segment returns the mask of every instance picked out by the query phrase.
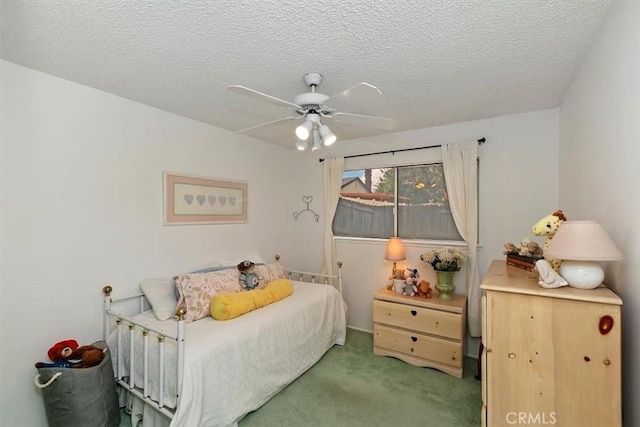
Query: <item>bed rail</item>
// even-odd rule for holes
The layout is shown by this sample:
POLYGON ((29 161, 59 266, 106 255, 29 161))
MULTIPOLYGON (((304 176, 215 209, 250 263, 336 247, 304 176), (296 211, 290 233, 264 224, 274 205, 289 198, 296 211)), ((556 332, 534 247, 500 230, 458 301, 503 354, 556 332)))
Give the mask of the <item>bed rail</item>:
POLYGON ((164 370, 165 340, 171 340, 176 342, 177 349, 176 388, 176 408, 179 404, 183 378, 184 354, 184 318, 187 309, 180 307, 176 313, 176 334, 172 335, 143 325, 113 309, 113 305, 140 298, 139 312, 144 311, 144 295, 140 294, 116 299, 111 298, 113 288, 106 285, 103 289, 104 319, 104 338, 106 342, 112 330, 112 321, 115 320, 117 335, 116 367, 115 372, 117 383, 131 393, 144 401, 169 418, 173 418, 173 411, 165 406, 164 385, 165 385, 164 370), (151 392, 149 381, 149 343, 150 335, 155 336, 158 342, 159 376, 157 391, 158 398, 157 402, 150 398, 151 392), (143 367, 136 366, 134 354, 136 342, 142 338, 143 354, 143 367), (123 351, 129 351, 128 381, 124 374, 123 351), (135 379, 138 372, 140 368, 143 375, 143 388, 135 387, 135 379), (129 349, 123 348, 123 338, 125 325, 128 329, 129 339, 129 349))
MULTIPOLYGON (((335 286, 342 295, 342 262, 337 262, 338 269, 338 273, 335 275, 292 270, 285 270, 285 273, 289 279, 296 280, 304 282, 317 283, 335 286)), ((275 255, 276 262, 280 262, 280 255, 275 255)))

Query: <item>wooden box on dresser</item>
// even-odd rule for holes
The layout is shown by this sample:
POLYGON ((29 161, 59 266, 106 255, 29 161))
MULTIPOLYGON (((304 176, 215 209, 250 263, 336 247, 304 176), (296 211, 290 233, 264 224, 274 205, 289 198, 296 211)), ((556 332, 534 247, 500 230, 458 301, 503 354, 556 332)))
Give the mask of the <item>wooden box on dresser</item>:
POLYGON ((482 426, 536 425, 613 427, 621 425, 621 299, 604 286, 589 291, 569 287, 546 289, 539 286, 537 273, 506 265, 505 261, 495 260, 482 281, 482 345, 482 426))
POLYGON ((373 308, 374 345, 373 349, 374 355, 391 356, 416 366, 435 368, 459 378, 463 376, 464 339, 466 328, 466 297, 457 294, 451 301, 440 301, 437 297, 425 298, 400 295, 386 288, 382 288, 374 295, 373 308))

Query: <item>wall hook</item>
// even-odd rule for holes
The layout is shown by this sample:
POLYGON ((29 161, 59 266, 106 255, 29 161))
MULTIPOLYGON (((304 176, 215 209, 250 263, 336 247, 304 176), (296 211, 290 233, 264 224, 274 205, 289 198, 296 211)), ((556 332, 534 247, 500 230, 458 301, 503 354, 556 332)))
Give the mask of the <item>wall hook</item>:
POLYGON ((307 212, 307 211, 312 213, 316 222, 318 222, 320 217, 320 215, 316 213, 316 212, 309 208, 310 203, 313 201, 313 197, 309 195, 308 196, 304 196, 303 195, 302 200, 306 205, 306 209, 301 210, 293 213, 294 220, 298 220, 298 218, 303 212, 307 212))

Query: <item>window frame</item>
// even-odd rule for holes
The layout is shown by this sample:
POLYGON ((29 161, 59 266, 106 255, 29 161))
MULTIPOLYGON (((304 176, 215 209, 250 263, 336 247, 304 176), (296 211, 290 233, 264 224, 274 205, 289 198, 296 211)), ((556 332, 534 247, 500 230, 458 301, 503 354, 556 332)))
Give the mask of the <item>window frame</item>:
MULTIPOLYGON (((404 237, 398 236, 398 203, 399 199, 398 190, 398 169, 408 167, 417 167, 433 165, 443 165, 443 160, 433 160, 424 162, 395 164, 388 166, 375 166, 371 165, 365 166, 361 166, 345 167, 344 172, 348 172, 369 169, 394 169, 394 205, 392 210, 393 214, 393 236, 388 237, 400 237, 404 243, 409 242, 418 246, 442 246, 461 247, 465 248, 469 245, 462 239, 458 240, 444 240, 404 237)), ((375 242, 384 241, 389 239, 384 237, 368 237, 346 236, 338 236, 334 235, 334 239, 345 241, 375 242)))

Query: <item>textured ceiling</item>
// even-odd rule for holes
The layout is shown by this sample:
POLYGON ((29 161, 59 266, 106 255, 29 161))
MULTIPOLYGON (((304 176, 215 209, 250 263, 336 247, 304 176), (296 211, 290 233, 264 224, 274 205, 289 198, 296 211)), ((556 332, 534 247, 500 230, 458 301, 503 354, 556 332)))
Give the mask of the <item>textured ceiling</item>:
MULTIPOLYGON (((610 0, 445 0, 427 1, 391 0, 315 0, 175 1, 121 0, 89 1, 79 0, 1 0, 1 54, 3 59, 203 122, 234 131, 290 115, 288 110, 225 90, 229 84, 239 84, 290 101, 306 89, 301 76, 314 70, 325 76, 319 92, 333 95, 364 81, 377 86, 384 95, 377 100, 352 105, 347 111, 400 119, 396 132, 557 106, 609 8, 610 0)), ((263 134, 265 139, 293 147, 293 121, 263 134)), ((343 140, 379 134, 378 129, 343 125, 333 131, 343 140)))

